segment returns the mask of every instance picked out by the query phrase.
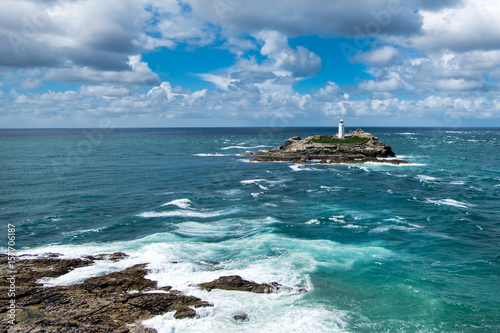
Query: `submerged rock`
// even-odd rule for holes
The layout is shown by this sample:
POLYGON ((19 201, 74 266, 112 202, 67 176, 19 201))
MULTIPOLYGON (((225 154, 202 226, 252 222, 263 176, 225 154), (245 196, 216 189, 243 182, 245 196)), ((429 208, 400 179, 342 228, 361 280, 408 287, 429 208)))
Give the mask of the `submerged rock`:
POLYGON ((317 135, 301 139, 297 136, 290 138, 278 149, 254 152, 244 156, 253 156, 255 161, 263 162, 272 161, 285 161, 305 163, 309 162, 328 163, 351 163, 380 162, 396 164, 404 164, 409 162, 394 159, 388 160, 380 160, 379 158, 395 157, 395 155, 390 146, 389 146, 371 134, 359 129, 355 131, 347 134, 345 139, 337 139, 336 136, 323 136, 317 135))
POLYGON ((244 312, 241 311, 234 314, 233 313, 233 318, 235 321, 242 322, 249 321, 248 314, 244 312))

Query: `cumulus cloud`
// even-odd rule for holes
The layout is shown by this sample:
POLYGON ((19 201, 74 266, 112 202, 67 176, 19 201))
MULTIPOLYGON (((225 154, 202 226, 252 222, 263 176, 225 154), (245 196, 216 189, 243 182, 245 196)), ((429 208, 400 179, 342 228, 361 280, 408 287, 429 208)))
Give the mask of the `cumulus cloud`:
POLYGON ((369 51, 357 53, 353 58, 354 61, 366 63, 371 65, 382 66, 390 64, 399 54, 399 51, 395 47, 391 46, 385 46, 380 48, 369 51))
POLYGON ((124 96, 130 94, 130 90, 122 86, 81 86, 78 90, 79 94, 85 96, 124 96))
POLYGON ((187 0, 196 15, 212 23, 226 26, 236 32, 248 32, 253 33, 266 29, 279 31, 288 36, 295 36, 307 34, 321 34, 331 36, 353 36, 358 32, 354 29, 358 27, 364 30, 367 24, 383 13, 388 12, 390 16, 388 24, 384 24, 384 33, 393 34, 410 34, 419 32, 421 25, 421 16, 413 10, 412 3, 395 0, 390 1, 382 0, 344 0, 334 1, 312 0, 308 1, 294 0, 269 1, 263 0, 245 1, 241 0, 221 1, 187 0))
POLYGON ((106 83, 131 84, 136 85, 155 85, 159 83, 159 79, 157 74, 152 72, 146 63, 141 61, 141 55, 136 55, 134 56, 130 56, 128 62, 129 70, 119 71, 108 71, 98 70, 88 67, 75 67, 53 68, 47 71, 42 78, 45 80, 53 80, 61 82, 66 82, 89 83, 95 84, 106 83))
POLYGON ((420 13, 423 18, 422 34, 406 40, 402 39, 398 40, 399 43, 426 51, 432 51, 446 49, 459 52, 465 52, 475 50, 489 50, 500 49, 500 3, 495 0, 469 0, 461 2, 458 6, 448 8, 438 11, 425 10, 420 13))

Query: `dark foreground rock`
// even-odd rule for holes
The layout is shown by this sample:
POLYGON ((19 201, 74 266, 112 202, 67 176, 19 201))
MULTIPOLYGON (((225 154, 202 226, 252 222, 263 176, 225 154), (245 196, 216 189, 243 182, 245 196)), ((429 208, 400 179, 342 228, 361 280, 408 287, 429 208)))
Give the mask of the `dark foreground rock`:
POLYGON ((254 157, 254 161, 262 162, 279 161, 299 162, 304 163, 312 162, 321 163, 344 163, 359 164, 369 162, 373 162, 397 164, 406 164, 410 162, 395 159, 385 160, 379 158, 396 157, 390 146, 379 140, 371 134, 358 129, 358 130, 346 134, 346 138, 355 138, 360 142, 350 143, 348 139, 344 140, 336 140, 336 143, 318 143, 317 141, 333 138, 335 136, 312 136, 302 139, 299 137, 291 137, 278 149, 266 151, 259 151, 244 155, 254 157))
MULTIPOLYGON (((294 291, 293 288, 283 286, 277 282, 265 283, 258 284, 258 283, 251 281, 245 280, 241 277, 237 275, 233 275, 231 276, 224 276, 217 279, 211 282, 199 284, 198 286, 203 289, 210 291, 214 289, 231 290, 252 292, 257 293, 271 293, 281 291, 294 291)), ((297 292, 307 292, 307 290, 303 289, 298 289, 297 292)))
POLYGON ((15 274, 11 272, 7 256, 0 254, 0 317, 1 315, 0 332, 124 332, 155 332, 140 326, 139 321, 172 311, 176 311, 174 317, 178 319, 192 317, 197 313, 192 308, 210 306, 210 304, 195 297, 182 295, 175 291, 170 292, 170 286, 158 290, 156 282, 144 278, 147 272, 144 264, 134 266, 122 271, 87 279, 80 284, 60 287, 45 287, 35 282, 42 277, 56 277, 66 273, 75 268, 91 265, 96 260, 119 260, 127 255, 118 253, 111 255, 102 255, 80 259, 59 259, 55 254, 47 257, 15 258, 15 274), (15 275, 16 310, 14 326, 9 322, 8 307, 12 298, 9 294, 12 280, 6 279, 15 275))

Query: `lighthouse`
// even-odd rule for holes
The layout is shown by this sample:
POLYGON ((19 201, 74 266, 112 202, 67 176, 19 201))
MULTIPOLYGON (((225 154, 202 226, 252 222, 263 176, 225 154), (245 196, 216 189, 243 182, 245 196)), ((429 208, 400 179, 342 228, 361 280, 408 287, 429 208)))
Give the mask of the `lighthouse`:
POLYGON ((342 139, 345 138, 345 126, 343 120, 341 119, 338 126, 338 138, 342 139))

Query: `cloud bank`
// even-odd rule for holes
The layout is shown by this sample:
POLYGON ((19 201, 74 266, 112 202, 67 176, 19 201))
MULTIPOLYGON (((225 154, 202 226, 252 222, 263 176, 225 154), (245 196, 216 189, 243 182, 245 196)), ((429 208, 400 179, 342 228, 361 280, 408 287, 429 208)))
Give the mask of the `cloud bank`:
POLYGON ((322 125, 325 119, 341 117, 378 124, 466 125, 471 118, 474 124, 500 124, 499 94, 500 64, 500 3, 492 0, 403 1, 397 0, 286 1, 240 0, 137 0, 83 1, 61 0, 41 1, 27 0, 5 0, 0 3, 0 120, 6 127, 35 126, 88 126, 103 118, 113 118, 118 125, 129 126, 134 124, 174 126, 223 125, 269 125, 276 119, 287 119, 288 125, 322 125), (143 56, 167 50, 186 51, 205 48, 224 50, 233 55, 233 62, 212 71, 193 74, 198 78, 213 85, 207 89, 192 89, 188 86, 176 87, 153 71, 143 56), (345 57, 337 66, 361 66, 369 78, 342 85, 335 81, 335 73, 315 88, 298 90, 298 84, 312 81, 321 74, 326 60, 313 45, 297 45, 294 41, 299 37, 302 42, 311 36, 330 41, 345 57))

